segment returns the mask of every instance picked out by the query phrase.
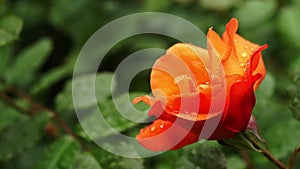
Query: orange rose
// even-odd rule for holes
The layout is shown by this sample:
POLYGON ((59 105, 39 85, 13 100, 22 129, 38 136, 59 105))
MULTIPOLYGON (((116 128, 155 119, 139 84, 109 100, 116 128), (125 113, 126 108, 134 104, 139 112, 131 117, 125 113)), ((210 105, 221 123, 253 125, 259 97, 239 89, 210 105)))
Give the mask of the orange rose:
POLYGON ((157 118, 152 124, 140 130, 140 132, 136 137, 138 142, 146 148, 153 151, 174 150, 195 142, 200 139, 217 140, 222 140, 233 136, 237 133, 246 129, 255 103, 255 97, 254 92, 264 77, 266 72, 261 54, 261 51, 267 48, 267 45, 260 46, 251 42, 246 40, 236 33, 238 26, 238 21, 233 17, 226 26, 226 30, 221 38, 217 33, 210 29, 207 35, 208 41, 207 50, 190 44, 180 43, 176 44, 168 49, 165 55, 159 58, 155 63, 151 72, 150 83, 153 97, 148 95, 139 97, 134 99, 133 104, 142 101, 151 106, 148 116, 156 116, 157 118), (213 130, 208 132, 201 130, 213 130))

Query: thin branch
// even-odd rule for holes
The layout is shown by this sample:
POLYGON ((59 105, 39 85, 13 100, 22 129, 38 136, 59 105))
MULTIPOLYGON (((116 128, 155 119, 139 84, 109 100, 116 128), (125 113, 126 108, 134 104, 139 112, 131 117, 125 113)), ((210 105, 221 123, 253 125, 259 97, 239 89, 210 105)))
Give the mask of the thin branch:
POLYGON ((15 100, 5 94, 4 92, 0 92, 0 97, 8 106, 12 107, 18 111, 23 112, 27 114, 30 114, 30 112, 22 107, 23 106, 18 105, 15 101, 15 100))
POLYGON ((257 142, 256 140, 252 139, 250 139, 251 143, 256 147, 261 150, 261 153, 275 165, 280 169, 288 169, 284 164, 271 154, 271 152, 267 149, 262 146, 258 143, 257 142))
POLYGON ((82 147, 88 151, 89 149, 82 143, 80 139, 68 126, 58 113, 44 105, 43 104, 36 101, 29 95, 25 92, 19 89, 11 87, 9 87, 4 90, 5 92, 2 92, 0 90, 0 99, 1 99, 8 105, 14 108, 18 111, 28 114, 32 115, 41 110, 47 111, 53 115, 55 119, 65 132, 72 137, 78 141, 82 146, 82 147), (6 95, 5 91, 6 92, 11 94, 14 95, 23 99, 29 103, 31 108, 30 110, 27 110, 17 104, 14 99, 6 95))
MULTIPOLYGON (((52 114, 57 121, 66 133, 73 137, 74 138, 76 138, 76 136, 73 132, 59 115, 58 113, 50 109, 46 106, 38 102, 34 101, 32 97, 30 97, 27 93, 23 91, 18 89, 11 86, 7 87, 5 91, 24 99, 25 100, 32 105, 30 106, 35 108, 36 109, 31 109, 32 114, 35 114, 36 111, 44 110, 52 114), (32 112, 33 111, 35 112, 32 112)), ((23 108, 23 110, 19 109, 23 112, 25 111, 23 108)), ((15 101, 11 100, 12 103, 15 101)), ((28 112, 27 110, 26 112, 28 112)))
POLYGON ((277 159, 271 154, 269 150, 263 148, 262 151, 263 155, 276 165, 278 168, 283 169, 288 169, 282 162, 277 159))
POLYGON ((8 86, 5 88, 5 92, 18 96, 21 98, 22 98, 29 103, 32 101, 31 97, 25 92, 19 89, 12 86, 8 86))
POLYGON ((300 147, 294 151, 290 158, 289 165, 288 164, 288 169, 292 169, 293 166, 297 155, 300 151, 300 147))
POLYGON ((68 126, 64 121, 59 115, 58 113, 54 111, 43 105, 40 105, 42 110, 44 110, 52 114, 53 114, 53 115, 56 120, 67 134, 78 140, 79 139, 76 135, 68 126))

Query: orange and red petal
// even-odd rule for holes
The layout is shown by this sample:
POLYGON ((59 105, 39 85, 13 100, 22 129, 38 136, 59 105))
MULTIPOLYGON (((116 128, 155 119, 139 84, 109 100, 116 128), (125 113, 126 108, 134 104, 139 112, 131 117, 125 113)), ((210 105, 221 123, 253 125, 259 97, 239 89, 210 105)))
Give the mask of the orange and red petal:
POLYGON ((165 108, 166 111, 170 114, 183 119, 193 121, 199 121, 206 120, 218 115, 221 111, 219 106, 212 107, 211 104, 211 96, 209 95, 205 95, 201 93, 197 93, 199 94, 192 94, 184 96, 178 97, 169 97, 168 99, 168 103, 165 108))
MULTIPOLYGON (((244 63, 248 62, 250 58, 255 51, 256 50, 260 47, 258 44, 253 43, 248 40, 244 39, 244 38, 237 34, 234 34, 233 37, 234 48, 233 51, 236 57, 238 57, 238 59, 240 63, 244 63)), ((226 36, 223 37, 226 38, 226 36)))
MULTIPOLYGON (((183 93, 187 93, 197 91, 198 84, 202 83, 209 82, 209 77, 205 67, 201 59, 202 58, 207 59, 207 51, 199 47, 187 44, 179 43, 174 45, 168 49, 166 54, 157 60, 154 65, 152 70, 150 79, 151 87, 152 91, 159 90, 166 96, 179 95, 183 93)), ((155 93, 152 94, 156 97, 155 93)))
POLYGON ((139 102, 143 102, 148 105, 151 106, 151 102, 152 98, 148 95, 144 95, 144 96, 135 97, 132 101, 133 104, 137 104, 139 102))
POLYGON ((226 45, 225 55, 226 55, 225 59, 223 59, 223 64, 226 74, 227 75, 231 75, 235 74, 244 75, 245 73, 245 68, 247 68, 247 64, 249 63, 251 58, 253 54, 260 46, 245 39, 236 33, 236 32, 238 28, 238 21, 234 18, 229 21, 229 22, 226 26, 226 30, 223 35, 222 38, 226 45))
MULTIPOLYGON (((209 81, 209 76, 206 70, 206 65, 203 64, 208 61, 208 55, 207 50, 197 46, 195 46, 191 44, 181 43, 177 43, 167 50, 167 53, 179 58, 187 67, 188 65, 189 70, 195 78, 197 84, 204 83, 208 81, 209 81)), ((181 73, 185 74, 187 73, 183 69, 181 73)), ((176 69, 180 68, 174 65, 173 69, 174 68, 178 68, 176 69)))
POLYGON ((238 132, 246 129, 250 118, 252 113, 253 108, 255 104, 255 97, 253 87, 254 84, 257 79, 260 78, 260 74, 249 79, 245 79, 236 81, 236 79, 234 76, 230 77, 228 77, 228 83, 232 83, 233 84, 229 84, 230 88, 228 99, 228 105, 224 113, 223 119, 222 120, 226 128, 233 132, 238 132))
POLYGON ((212 45, 217 52, 218 52, 220 57, 219 59, 222 60, 225 54, 225 52, 224 54, 226 47, 225 49, 225 44, 224 42, 216 32, 211 28, 210 28, 207 34, 208 42, 209 40, 208 45, 212 45))
POLYGON ((264 63, 261 52, 268 47, 268 45, 264 45, 262 46, 261 46, 255 51, 251 57, 250 65, 250 69, 251 75, 261 74, 260 75, 262 76, 255 82, 254 86, 254 89, 255 91, 265 76, 266 75, 266 71, 264 63))
POLYGON ((224 123, 217 118, 213 118, 206 121, 193 122, 179 118, 170 121, 168 120, 157 119, 150 125, 140 130, 140 133, 136 137, 137 141, 145 148, 152 151, 160 151, 175 150, 196 142, 201 139, 210 140, 221 140, 232 137, 236 132, 231 131, 226 128, 224 123), (205 128, 206 126, 205 130, 201 130, 205 128))
POLYGON ((140 132, 136 137, 137 141, 144 147, 152 151, 158 151, 175 150, 198 141, 199 140, 199 136, 195 134, 184 128, 175 121, 174 122, 170 121, 166 121, 159 119, 157 119, 150 125, 140 130, 140 132))

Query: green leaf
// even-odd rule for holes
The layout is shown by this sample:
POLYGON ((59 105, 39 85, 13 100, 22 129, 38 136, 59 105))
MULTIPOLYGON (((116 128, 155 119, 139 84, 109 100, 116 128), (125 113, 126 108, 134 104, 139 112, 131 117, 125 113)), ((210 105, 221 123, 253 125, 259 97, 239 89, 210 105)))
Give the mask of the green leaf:
POLYGON ((112 81, 113 75, 110 73, 101 73, 96 76, 95 82, 91 80, 93 76, 86 75, 88 76, 83 76, 78 78, 73 81, 74 85, 74 86, 78 87, 73 90, 77 90, 76 94, 80 94, 78 96, 74 94, 74 97, 78 98, 80 100, 77 102, 81 104, 77 107, 84 108, 88 107, 94 104, 93 98, 93 94, 95 94, 97 98, 97 102, 101 103, 102 101, 107 100, 110 95, 111 95, 112 81), (95 83, 95 91, 93 90, 89 90, 92 85, 92 83, 95 83), (93 93, 89 92, 92 91, 93 93))
POLYGON ((44 74, 40 80, 35 84, 30 93, 35 94, 39 93, 47 89, 64 78, 71 73, 68 67, 63 66, 61 67, 55 68, 44 74))
MULTIPOLYGON (((290 60, 289 58, 288 62, 289 60, 288 64, 289 62, 289 67, 287 71, 289 72, 296 73, 298 70, 299 72, 300 64, 300 57, 292 57, 295 56, 300 56, 300 50, 295 50, 291 49, 290 51, 289 49, 285 55, 288 56, 290 56, 290 60)), ((287 85, 282 85, 285 86, 287 85)), ((285 57, 284 59, 286 59, 285 57)))
POLYGON ((86 39, 99 28, 95 22, 101 23, 107 18, 105 17, 98 18, 99 14, 103 14, 103 6, 105 6, 105 2, 95 1, 68 0, 52 0, 51 3, 51 7, 48 13, 50 23, 57 28, 64 30, 67 34, 72 35, 72 38, 76 41, 81 41, 80 44, 85 43, 86 39), (81 16, 88 16, 84 19, 79 20, 77 19, 81 16))
POLYGON ((137 122, 143 122, 147 117, 147 112, 148 106, 142 103, 134 107, 131 102, 132 98, 143 95, 142 93, 132 93, 128 99, 127 95, 122 95, 115 99, 104 102, 100 104, 100 112, 96 109, 84 118, 81 122, 82 127, 84 128, 87 133, 83 131, 79 131, 80 135, 87 139, 91 139, 95 140, 96 139, 103 138, 110 135, 115 134, 115 130, 122 132, 129 128, 131 128, 138 124, 137 122), (101 123, 101 114, 103 118, 101 123))
POLYGON ((7 71, 7 75, 6 77, 9 83, 14 84, 18 84, 16 85, 22 86, 26 85, 33 80, 35 73, 42 65, 46 59, 52 49, 52 44, 51 40, 47 38, 43 38, 32 44, 23 50, 17 57, 17 59, 12 67, 7 71))
POLYGON ((48 147, 46 149, 44 152, 44 155, 40 158, 35 167, 35 169, 58 169, 56 168, 63 169, 73 169, 77 156, 78 155, 80 146, 79 145, 74 139, 68 136, 64 136, 58 140, 48 147))
MULTIPOLYGON (((29 34, 34 35, 36 32, 32 30, 33 27, 33 29, 39 26, 47 20, 48 13, 51 6, 50 3, 46 5, 45 4, 38 1, 30 1, 30 3, 28 3, 24 1, 17 1, 10 5, 12 8, 13 13, 21 17, 22 17, 24 23, 26 23, 25 26, 26 28, 30 28, 31 33, 29 34)), ((39 29, 43 29, 45 28, 41 28, 39 29)))
POLYGON ((244 161, 240 158, 236 156, 230 155, 232 156, 228 156, 227 159, 227 168, 230 169, 246 169, 246 165, 244 161))
POLYGON ((6 64, 8 63, 11 52, 11 46, 2 46, 4 47, 0 47, 0 55, 1 59, 0 66, 0 77, 1 75, 0 79, 1 79, 5 72, 8 65, 6 64))
POLYGON ((13 123, 9 126, 1 133, 0 138, 0 143, 1 147, 0 152, 0 161, 2 161, 10 159, 16 155, 17 154, 34 145, 41 137, 43 133, 46 123, 49 119, 51 117, 48 113, 40 112, 39 114, 31 118, 27 117, 27 118, 22 117, 15 123, 13 123))
POLYGON ((292 82, 288 88, 288 91, 291 98, 290 99, 290 107, 293 113, 294 117, 300 121, 300 71, 298 71, 294 76, 292 82))
POLYGON ((144 6, 144 11, 160 11, 164 10, 168 8, 170 4, 170 1, 166 1, 154 0, 147 0, 143 2, 145 3, 144 6))
POLYGON ((300 5, 289 5, 291 6, 286 6, 282 8, 280 10, 277 22, 278 24, 278 28, 284 40, 293 46, 298 47, 300 46, 300 40, 299 42, 300 37, 300 33, 298 29, 300 26, 299 18, 300 16, 300 5))
MULTIPOLYGON (((133 120, 131 121, 141 122, 148 118, 148 112, 150 108, 150 107, 144 103, 140 102, 136 104, 132 105, 132 100, 136 97, 145 95, 145 93, 141 92, 133 92, 128 94, 125 94, 121 95, 113 99, 114 105, 117 109, 118 112, 128 119, 133 120)), ((104 112, 106 106, 104 104, 104 112)))
POLYGON ((86 6, 87 2, 77 0, 75 1, 68 0, 60 1, 56 0, 54 1, 53 1, 51 10, 50 14, 50 18, 53 23, 58 24, 62 24, 65 22, 64 20, 69 18, 76 14, 76 12, 80 12, 80 10, 86 6))
POLYGON ((300 98, 298 97, 293 97, 292 99, 291 97, 290 103, 290 107, 293 113, 293 115, 296 119, 300 121, 300 98))
POLYGON ((17 35, 20 33, 23 25, 22 21, 19 17, 13 16, 6 16, 6 17, 1 19, 0 21, 0 25, 1 29, 2 29, 12 34, 17 35))
POLYGON ((76 162, 76 164, 74 168, 75 169, 102 169, 102 168, 94 157, 89 153, 84 153, 83 155, 82 153, 76 162))
POLYGON ((21 154, 17 156, 13 159, 4 163, 2 163, 1 168, 10 169, 31 169, 33 168, 35 164, 37 159, 42 155, 42 151, 44 148, 46 143, 40 142, 34 146, 27 150, 26 150, 21 154))
POLYGON ((175 167, 173 168, 178 169, 188 169, 186 168, 195 169, 200 169, 202 168, 198 167, 192 162, 186 158, 185 157, 181 157, 181 158, 178 159, 180 160, 176 160, 175 165, 175 167))
POLYGON ((15 16, 7 16, 1 19, 0 20, 0 47, 12 42, 13 41, 17 39, 18 39, 19 34, 22 28, 23 24, 21 19, 15 16))
MULTIPOLYGON (((116 155, 106 151, 98 147, 97 145, 93 144, 94 145, 90 145, 91 152, 98 162, 106 169, 116 169, 114 168, 123 169, 144 169, 144 164, 143 166, 144 160, 141 158, 128 158, 116 155)), ((128 149, 132 149, 127 152, 130 153, 133 151, 136 151, 131 147, 129 145, 128 149)))
POLYGON ((0 103, 0 135, 3 129, 4 129, 11 124, 18 118, 20 118, 23 116, 19 113, 14 109, 13 109, 1 102, 0 103))
POLYGON ((130 121, 129 121, 123 117, 116 111, 112 102, 106 102, 102 109, 101 108, 101 113, 96 109, 93 111, 86 117, 81 121, 81 125, 85 130, 86 131, 81 130, 79 131, 79 135, 89 140, 91 139, 93 140, 103 138, 105 137, 116 133, 116 131, 121 132, 135 125, 136 124, 130 121), (101 119, 101 115, 102 115, 104 119, 101 119))
POLYGON ((30 93, 34 94, 35 95, 39 93, 43 92, 48 89, 52 86, 58 83, 65 78, 71 75, 75 64, 78 52, 76 51, 72 51, 74 52, 71 52, 64 64, 58 67, 53 68, 44 74, 43 75, 36 83, 32 88, 30 93))
POLYGON ((276 11, 277 5, 277 1, 275 0, 263 0, 265 1, 257 0, 247 0, 237 8, 233 15, 235 17, 239 20, 239 24, 241 28, 242 29, 246 28, 250 29, 255 27, 263 23, 272 16, 273 16, 276 11))
POLYGON ((199 0, 199 2, 200 6, 206 9, 209 9, 218 11, 222 11, 227 10, 233 6, 239 1, 236 0, 199 0))
POLYGON ((121 168, 128 169, 144 169, 143 162, 143 160, 142 159, 126 158, 122 158, 122 162, 121 160, 120 165, 123 167, 121 168))
POLYGON ((72 83, 70 82, 68 82, 64 88, 63 91, 58 94, 55 98, 55 110, 57 110, 59 112, 67 112, 71 110, 74 110, 74 108, 72 96, 72 83))
POLYGON ((179 153, 180 159, 175 161, 175 168, 188 168, 192 166, 194 166, 192 168, 214 169, 226 169, 226 160, 225 156, 221 150, 219 146, 218 148, 214 143, 215 142, 205 142, 207 143, 199 144, 201 143, 191 145, 180 150, 179 153))
POLYGON ((72 81, 70 81, 67 83, 63 91, 59 94, 58 95, 55 100, 56 105, 56 109, 59 111, 63 111, 74 110, 73 102, 73 98, 74 96, 77 100, 77 107, 80 108, 87 108, 87 107, 95 105, 95 102, 93 97, 95 94, 97 98, 97 102, 102 102, 109 98, 111 94, 111 86, 112 76, 114 76, 110 73, 101 73, 96 75, 95 83, 92 79, 93 79, 93 75, 87 75, 81 76, 72 81), (73 97, 72 92, 72 82, 74 83, 75 88, 74 88, 76 91, 73 97), (92 87, 94 82, 95 84, 95 91, 91 89, 91 85, 92 87))

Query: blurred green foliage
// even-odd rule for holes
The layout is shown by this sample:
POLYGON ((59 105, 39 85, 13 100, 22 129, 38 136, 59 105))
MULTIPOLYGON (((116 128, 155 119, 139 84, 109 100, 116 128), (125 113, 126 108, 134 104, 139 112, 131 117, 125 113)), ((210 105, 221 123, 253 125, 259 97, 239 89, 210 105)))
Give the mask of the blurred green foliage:
MULTIPOLYGON (((263 52, 268 73, 266 78, 256 93, 257 103, 253 113, 257 118, 263 136, 267 141, 268 147, 275 156, 286 163, 294 149, 300 145, 300 123, 294 117, 299 118, 299 107, 300 35, 300 4, 298 0, 171 0, 167 1, 155 0, 144 0, 140 1, 128 0, 121 1, 113 0, 105 0, 101 1, 93 0, 56 0, 44 1, 32 0, 22 1, 12 0, 6 1, 0 0, 0 146, 0 168, 11 169, 19 168, 26 169, 58 168, 67 169, 81 169, 122 168, 126 169, 145 168, 156 168, 160 169, 177 168, 214 169, 218 168, 243 169, 248 165, 238 152, 218 145, 214 142, 199 144, 194 144, 177 151, 170 151, 157 156, 143 159, 133 159, 117 156, 109 153, 95 145, 85 133, 79 124, 73 107, 71 78, 75 61, 82 47, 89 37, 99 28, 119 17, 132 13, 150 11, 164 12, 181 17, 191 22, 205 32, 212 26, 219 33, 224 31, 225 25, 230 18, 235 17, 239 20, 239 33, 244 37, 258 44, 268 44, 269 48, 263 52), (53 109, 79 138, 75 139, 66 134, 53 112, 50 116, 48 108, 53 109), (81 140, 87 147, 80 145, 77 139, 81 140), (292 109, 293 113, 289 110, 289 104, 292 109)), ((166 48, 174 44, 174 39, 155 35, 137 35, 124 40, 116 45, 105 57, 96 79, 96 95, 107 121, 119 131, 130 136, 137 134, 141 126, 120 116, 114 106, 110 91, 111 73, 125 57, 137 50, 151 47, 166 48)), ((92 100, 85 100, 80 106, 91 113, 84 120, 88 127, 95 132, 92 137, 108 137, 113 133, 109 130, 104 130, 102 125, 94 121, 94 108, 90 108, 92 100)), ((132 81, 131 92, 149 92, 149 71, 140 74, 132 81)), ((275 168, 272 164, 260 155, 249 151, 249 159, 254 168, 275 168)), ((128 104, 123 94, 116 99, 121 103, 127 116, 135 116, 128 104)), ((85 88, 89 74, 76 79, 76 83, 82 84, 82 94, 88 97, 90 93, 85 88)), ((294 168, 300 168, 300 161, 298 156, 294 168)), ((137 105, 140 110, 146 111, 147 107, 143 105, 137 105)), ((116 76, 116 84, 120 77, 116 76)), ((140 118, 146 118, 144 113, 140 118)))
POLYGON ((293 112, 294 117, 299 120, 300 120, 300 73, 299 71, 294 74, 292 82, 289 87, 288 90, 289 93, 291 97, 290 102, 290 107, 293 112))

